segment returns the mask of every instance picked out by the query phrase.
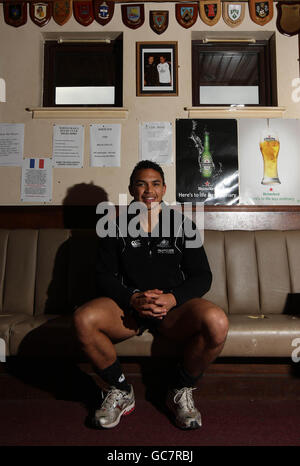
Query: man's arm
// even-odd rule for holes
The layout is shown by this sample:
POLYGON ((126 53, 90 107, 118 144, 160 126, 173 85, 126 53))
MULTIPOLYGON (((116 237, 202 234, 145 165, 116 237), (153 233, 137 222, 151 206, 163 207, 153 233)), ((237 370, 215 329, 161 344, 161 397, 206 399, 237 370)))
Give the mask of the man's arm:
POLYGON ((179 286, 173 289, 172 292, 178 305, 180 305, 192 298, 201 297, 210 289, 212 281, 212 275, 208 260, 203 246, 199 230, 194 225, 195 234, 193 239, 183 236, 183 248, 182 252, 183 254, 181 268, 184 275, 184 282, 179 286))
POLYGON ((107 237, 99 239, 96 269, 97 288, 101 296, 105 296, 114 299, 122 309, 127 309, 130 305, 130 299, 135 290, 124 286, 119 278, 119 274, 120 270, 119 266, 118 243, 118 239, 113 237, 107 237))

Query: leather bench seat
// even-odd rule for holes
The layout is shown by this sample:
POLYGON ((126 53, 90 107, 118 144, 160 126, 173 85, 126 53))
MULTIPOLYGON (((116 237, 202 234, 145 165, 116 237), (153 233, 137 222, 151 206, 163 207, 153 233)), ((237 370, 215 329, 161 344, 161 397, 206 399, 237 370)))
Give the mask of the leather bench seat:
MULTIPOLYGON (((287 315, 270 315, 266 316, 229 315, 230 327, 228 337, 222 352, 222 356, 239 357, 290 357, 294 349, 293 340, 300 337, 300 317, 287 315)), ((10 346, 10 354, 19 354, 25 356, 36 356, 36 348, 39 348, 40 356, 65 356, 72 357, 81 355, 72 328, 72 316, 67 316, 42 315, 37 317, 27 318, 11 323, 10 346), (47 345, 42 344, 46 341, 47 345)), ((141 336, 137 336, 116 344, 118 356, 148 356, 152 355, 171 356, 177 354, 177 349, 173 342, 167 340, 158 335, 153 336, 149 331, 145 331, 141 336)))
POLYGON ((11 330, 14 324, 24 321, 25 319, 29 317, 25 314, 20 313, 16 314, 0 314, 0 336, 4 341, 7 348, 9 347, 10 341, 10 336, 11 330))
MULTIPOLYGON (((46 355, 73 356, 80 353, 72 328, 72 315, 76 307, 98 296, 94 270, 98 238, 93 230, 42 229, 0 230, 0 337, 6 342, 6 355, 29 355, 42 356, 46 355)), ((300 337, 300 231, 212 231, 205 231, 204 244, 213 274, 213 280, 211 288, 205 297, 223 308, 228 315, 230 324, 228 336, 221 356, 246 357, 290 357, 294 349, 293 340, 300 337)), ((118 355, 125 356, 172 355, 178 350, 174 344, 161 337, 153 337, 148 331, 142 335, 116 344, 118 355)))

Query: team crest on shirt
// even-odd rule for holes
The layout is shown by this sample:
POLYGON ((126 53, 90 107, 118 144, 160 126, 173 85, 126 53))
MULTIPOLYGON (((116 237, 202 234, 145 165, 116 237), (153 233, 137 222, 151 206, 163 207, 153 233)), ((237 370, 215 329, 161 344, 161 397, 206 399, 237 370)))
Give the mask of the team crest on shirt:
POLYGON ((141 247, 141 245, 142 245, 140 240, 138 239, 134 240, 132 240, 131 243, 132 247, 137 248, 137 247, 141 247))

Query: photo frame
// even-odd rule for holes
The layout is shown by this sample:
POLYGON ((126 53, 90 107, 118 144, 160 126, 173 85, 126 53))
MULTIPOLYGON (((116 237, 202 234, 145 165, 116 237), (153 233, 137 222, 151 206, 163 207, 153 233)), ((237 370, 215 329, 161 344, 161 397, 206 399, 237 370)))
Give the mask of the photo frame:
POLYGON ((167 42, 137 42, 136 53, 136 61, 137 71, 136 76, 137 96, 178 96, 178 49, 177 42, 173 41, 169 41, 167 42))

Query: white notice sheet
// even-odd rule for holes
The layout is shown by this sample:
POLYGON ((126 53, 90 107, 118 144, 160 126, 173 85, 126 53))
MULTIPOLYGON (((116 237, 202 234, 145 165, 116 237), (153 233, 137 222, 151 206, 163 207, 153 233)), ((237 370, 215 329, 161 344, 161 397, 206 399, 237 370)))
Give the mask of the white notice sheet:
POLYGON ((140 160, 150 160, 159 164, 172 165, 172 126, 171 122, 149 122, 140 124, 140 160))
POLYGON ((91 167, 120 167, 120 158, 121 136, 121 124, 113 124, 109 125, 105 124, 92 124, 90 127, 90 145, 91 167))
POLYGON ((49 157, 44 159, 38 158, 25 158, 23 161, 21 187, 21 201, 28 202, 48 202, 52 200, 52 161, 49 157))
POLYGON ((53 125, 53 167, 64 167, 83 168, 84 135, 84 125, 53 125))
POLYGON ((24 124, 0 124, 0 166, 21 166, 22 164, 24 144, 24 124))

